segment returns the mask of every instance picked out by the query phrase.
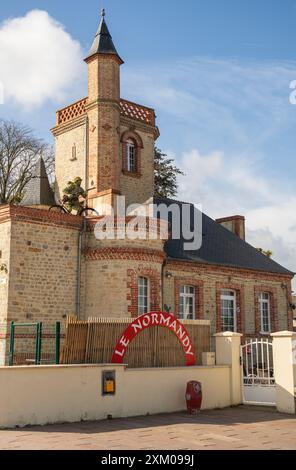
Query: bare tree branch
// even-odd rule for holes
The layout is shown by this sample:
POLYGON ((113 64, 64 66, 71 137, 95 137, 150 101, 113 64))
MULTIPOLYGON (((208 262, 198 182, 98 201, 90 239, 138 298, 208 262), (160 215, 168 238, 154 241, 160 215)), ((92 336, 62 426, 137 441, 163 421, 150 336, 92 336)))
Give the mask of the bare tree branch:
POLYGON ((32 130, 28 127, 13 121, 0 120, 0 204, 15 203, 19 203, 22 199, 25 193, 25 187, 32 177, 33 171, 38 159, 42 156, 51 181, 53 181, 54 175, 54 155, 53 148, 40 139, 36 138, 32 130))

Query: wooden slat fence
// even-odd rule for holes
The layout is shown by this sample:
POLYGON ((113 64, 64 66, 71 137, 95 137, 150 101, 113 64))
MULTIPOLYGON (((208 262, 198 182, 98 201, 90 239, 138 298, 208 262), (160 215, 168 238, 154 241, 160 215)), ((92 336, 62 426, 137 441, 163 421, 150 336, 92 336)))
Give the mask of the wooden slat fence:
MULTIPOLYGON (((131 322, 130 318, 115 319, 109 318, 93 318, 86 321, 79 321, 74 317, 68 317, 67 322, 66 336, 61 355, 61 364, 109 364, 115 347, 122 334, 131 322)), ((128 347, 124 362, 131 368, 166 367, 176 367, 185 365, 185 356, 181 345, 177 337, 167 328, 155 326, 147 329, 138 334, 128 347)), ((210 352, 210 320, 187 320, 182 322, 185 326, 190 336, 195 349, 198 362, 200 365, 202 352, 210 352)))

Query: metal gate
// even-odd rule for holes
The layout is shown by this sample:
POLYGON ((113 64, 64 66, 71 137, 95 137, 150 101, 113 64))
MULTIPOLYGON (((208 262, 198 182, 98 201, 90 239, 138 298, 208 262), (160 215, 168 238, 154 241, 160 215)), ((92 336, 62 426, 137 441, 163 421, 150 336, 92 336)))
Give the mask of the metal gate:
POLYGON ((275 405, 276 399, 275 392, 276 394, 273 364, 273 347, 271 339, 256 339, 254 340, 248 340, 241 348, 241 360, 242 380, 243 404, 265 405, 270 406, 275 405))

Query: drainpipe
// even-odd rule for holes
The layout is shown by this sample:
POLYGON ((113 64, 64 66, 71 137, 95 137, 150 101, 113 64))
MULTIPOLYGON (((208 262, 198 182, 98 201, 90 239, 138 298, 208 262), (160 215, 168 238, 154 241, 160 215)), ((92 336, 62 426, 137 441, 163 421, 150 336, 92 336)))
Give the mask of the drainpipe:
POLYGON ((164 288, 165 270, 167 262, 166 259, 165 259, 162 264, 161 279, 161 291, 162 307, 162 311, 164 311, 164 288))
POLYGON ((80 300, 81 302, 81 268, 82 248, 82 244, 83 234, 84 234, 86 230, 86 226, 87 222, 85 216, 83 219, 82 229, 79 232, 78 240, 77 255, 77 268, 76 289, 76 315, 78 319, 80 319, 81 313, 80 300))
MULTIPOLYGON (((88 179, 89 169, 89 120, 88 116, 86 116, 85 121, 85 190, 88 191, 88 187, 89 183, 88 179)), ((87 198, 87 203, 88 201, 88 196, 87 198)))

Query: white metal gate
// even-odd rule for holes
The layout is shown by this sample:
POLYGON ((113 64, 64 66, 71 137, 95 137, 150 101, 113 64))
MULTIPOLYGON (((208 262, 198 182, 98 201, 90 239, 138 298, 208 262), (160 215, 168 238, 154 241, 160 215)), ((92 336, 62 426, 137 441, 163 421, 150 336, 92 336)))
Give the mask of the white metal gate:
POLYGON ((241 348, 241 359, 242 381, 243 403, 247 404, 266 405, 270 406, 275 405, 276 400, 275 393, 275 383, 273 365, 273 347, 271 339, 256 339, 254 340, 248 340, 241 348))

